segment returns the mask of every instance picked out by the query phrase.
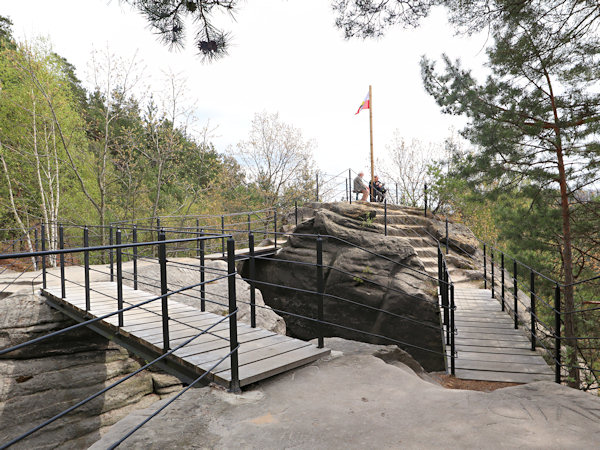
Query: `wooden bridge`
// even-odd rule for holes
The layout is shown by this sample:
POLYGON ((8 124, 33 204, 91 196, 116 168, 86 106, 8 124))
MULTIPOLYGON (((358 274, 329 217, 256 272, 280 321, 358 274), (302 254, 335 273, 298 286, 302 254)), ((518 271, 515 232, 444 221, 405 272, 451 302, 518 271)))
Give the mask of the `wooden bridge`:
POLYGON ((455 287, 455 294, 455 325, 458 333, 455 338, 458 357, 455 361, 456 367, 456 377, 464 379, 505 382, 526 383, 543 380, 554 381, 554 372, 539 353, 531 349, 531 343, 523 330, 514 328, 514 321, 507 313, 502 311, 498 300, 492 298, 491 290, 466 287, 455 287))
MULTIPOLYGON (((169 345, 174 348, 218 322, 222 322, 165 358, 164 367, 174 372, 187 381, 192 380, 207 372, 207 379, 226 386, 231 384, 230 358, 226 358, 212 370, 213 366, 230 353, 229 330, 229 321, 220 316, 168 299, 169 345)), ((237 322, 239 370, 240 386, 244 386, 273 376, 316 360, 331 353, 329 349, 317 347, 310 343, 237 322)), ((108 337, 114 338, 117 342, 145 359, 153 359, 163 354, 163 336, 161 302, 157 301, 123 312, 125 326, 119 327, 117 314, 89 326, 94 330, 108 337)), ((85 291, 83 286, 69 284, 66 297, 61 299, 61 287, 47 287, 41 291, 52 306, 80 322, 102 316, 117 310, 117 282, 91 282, 90 289, 90 311, 85 312, 85 291)), ((156 297, 156 295, 129 287, 122 286, 124 308, 156 297)))
MULTIPOLYGON (((539 351, 531 350, 530 337, 524 329, 514 329, 514 319, 506 312, 501 310, 501 306, 498 300, 492 297, 492 290, 475 287, 477 283, 467 278, 457 269, 450 266, 451 277, 455 285, 455 326, 457 333, 455 340, 457 357, 455 361, 455 377, 463 379, 485 381, 526 383, 543 380, 554 381, 555 377, 553 370, 546 362, 539 351)), ((414 247, 427 272, 433 277, 438 277, 437 242, 427 235, 419 225, 402 225, 407 230, 415 229, 412 233, 407 233, 406 237, 414 247)), ((452 248, 450 254, 457 254, 452 248)))

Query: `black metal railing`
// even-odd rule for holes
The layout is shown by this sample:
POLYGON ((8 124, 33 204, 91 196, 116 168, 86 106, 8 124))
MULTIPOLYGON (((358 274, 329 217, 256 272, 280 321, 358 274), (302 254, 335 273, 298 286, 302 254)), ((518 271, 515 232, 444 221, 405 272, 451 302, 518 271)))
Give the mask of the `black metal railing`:
POLYGON ((554 367, 556 383, 563 383, 568 379, 570 371, 575 370, 583 375, 579 387, 584 390, 599 390, 600 383, 600 306, 585 307, 585 305, 600 305, 600 275, 576 282, 571 285, 564 284, 542 273, 490 244, 480 241, 483 252, 483 276, 485 287, 489 286, 494 298, 499 297, 495 286, 498 282, 500 307, 513 317, 515 329, 524 328, 531 342, 531 350, 542 349, 545 357, 554 367), (574 297, 575 309, 571 311, 566 310, 564 304, 565 289, 574 287, 574 297), (570 313, 578 331, 575 336, 565 337, 565 317, 570 313), (571 363, 566 363, 568 352, 575 352, 577 356, 570 358, 571 363), (499 271, 499 281, 497 275, 499 271))
MULTIPOLYGON (((92 318, 82 318, 79 323, 34 339, 0 350, 0 356, 7 357, 10 353, 83 327, 91 325, 117 315, 119 328, 126 325, 125 313, 135 309, 143 309, 154 302, 161 302, 161 318, 163 353, 137 370, 71 406, 29 430, 0 445, 0 449, 7 448, 23 440, 146 369, 160 363, 166 358, 205 334, 210 333, 213 328, 224 321, 229 320, 229 338, 219 337, 229 342, 229 352, 214 364, 213 368, 230 358, 231 383, 229 388, 235 392, 239 391, 239 375, 237 351, 239 347, 237 336, 237 309, 235 285, 235 274, 234 241, 230 235, 200 235, 171 238, 167 239, 165 231, 160 229, 157 240, 142 242, 123 242, 121 229, 115 229, 115 243, 107 246, 89 245, 89 227, 81 226, 83 246, 65 249, 65 227, 58 225, 58 249, 45 251, 43 239, 41 252, 19 252, 0 255, 0 261, 39 258, 42 262, 42 286, 48 289, 48 280, 52 278, 57 281, 61 298, 65 299, 69 297, 69 291, 77 287, 83 287, 85 291, 85 313, 94 313, 94 305, 90 293, 96 292, 90 280, 90 271, 96 271, 107 277, 108 271, 90 265, 90 254, 109 251, 115 253, 117 293, 113 310, 106 313, 99 312, 92 318), (194 327, 197 331, 196 335, 171 340, 169 330, 169 321, 178 320, 169 316, 167 299, 172 295, 183 294, 194 297, 192 290, 217 280, 228 278, 228 314, 209 326, 202 328, 194 327), (192 244, 194 250, 200 248, 208 241, 227 238, 228 270, 207 280, 203 275, 198 283, 173 289, 168 286, 168 267, 176 265, 177 261, 167 261, 167 246, 192 244), (126 273, 123 269, 123 251, 134 249, 133 255, 137 255, 139 249, 146 249, 158 247, 158 263, 160 267, 160 278, 161 294, 133 304, 123 299, 123 286, 126 273), (84 285, 67 276, 67 264, 84 269, 84 285), (59 274, 54 270, 50 270, 43 262, 50 257, 59 257, 59 274), (69 264, 65 257, 72 255, 83 255, 83 266, 74 263, 74 257, 69 264)), ((140 427, 179 397, 187 389, 205 379, 212 369, 192 380, 188 387, 177 395, 111 447, 113 449, 140 427)), ((204 275, 205 266, 195 267, 204 275)), ((134 268, 133 275, 138 277, 134 268)))

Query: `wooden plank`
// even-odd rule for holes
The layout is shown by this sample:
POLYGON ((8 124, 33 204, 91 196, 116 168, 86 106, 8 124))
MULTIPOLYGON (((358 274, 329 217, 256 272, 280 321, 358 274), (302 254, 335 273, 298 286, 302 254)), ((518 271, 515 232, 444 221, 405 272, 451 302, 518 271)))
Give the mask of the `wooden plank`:
MULTIPOLYGON (((311 345, 270 358, 239 367, 240 385, 244 386, 304 365, 314 361, 330 354, 330 349, 319 349, 311 345)), ((229 370, 221 371, 216 370, 215 379, 221 379, 230 380, 231 375, 229 370)))
MULTIPOLYGON (((226 342, 226 346, 219 347, 211 349, 207 346, 202 352, 198 351, 193 355, 188 355, 185 359, 200 367, 210 366, 215 361, 221 358, 229 352, 229 342, 226 342)), ((257 340, 251 340, 241 344, 238 353, 240 358, 242 353, 251 352, 257 348, 266 347, 283 342, 287 342, 291 339, 284 336, 274 334, 257 340)), ((294 341, 303 342, 305 341, 299 341, 292 339, 294 341)))
MULTIPOLYGON (((280 335, 272 334, 273 335, 257 339, 251 340, 244 343, 240 343, 240 347, 238 353, 239 364, 242 365, 242 355, 245 355, 243 359, 248 360, 248 354, 255 354, 254 352, 259 349, 269 347, 287 342, 304 343, 304 341, 300 341, 280 335)), ((188 355, 185 359, 200 367, 210 366, 210 365, 230 352, 228 341, 226 347, 215 348, 211 349, 208 345, 203 352, 198 352, 193 355, 188 355)), ((297 348, 302 345, 296 344, 297 348)), ((249 362, 253 362, 252 358, 249 362)))
POLYGON ((459 354, 459 359, 464 352, 487 353, 499 353, 504 354, 523 355, 527 355, 533 353, 530 348, 530 345, 526 347, 519 348, 511 347, 504 347, 484 346, 475 344, 471 345, 456 344, 456 349, 459 354))
POLYGON ((503 328, 513 328, 514 324, 513 321, 508 318, 500 320, 489 318, 484 318, 476 320, 470 320, 455 316, 455 323, 457 326, 472 327, 480 327, 503 328))
POLYGON ((547 366, 547 364, 536 352, 529 352, 532 354, 508 354, 494 353, 472 352, 462 351, 456 361, 463 361, 467 360, 472 361, 500 362, 509 363, 534 364, 544 365, 547 366))
MULTIPOLYGON (((204 330, 204 334, 211 335, 215 338, 229 338, 229 325, 221 323, 206 331, 213 323, 206 324, 202 327, 193 328, 188 325, 175 324, 171 323, 169 329, 169 339, 171 347, 176 346, 189 338, 201 334, 204 330)), ((145 340, 150 343, 156 345, 162 345, 162 328, 156 328, 142 333, 136 332, 135 335, 140 338, 145 340)))
MULTIPOLYGON (((238 356, 240 369, 245 365, 254 363, 279 356, 299 349, 312 346, 309 342, 292 339, 290 340, 280 342, 250 350, 241 351, 241 348, 238 356)), ((219 371, 230 370, 231 366, 231 361, 229 357, 218 367, 219 371)))
MULTIPOLYGON (((162 328, 162 315, 153 314, 149 314, 146 318, 142 317, 138 317, 134 320, 130 321, 126 320, 123 328, 128 331, 134 333, 141 332, 155 328, 162 328)), ((214 322, 215 318, 208 316, 204 313, 197 311, 196 313, 191 312, 181 316, 176 316, 169 314, 170 322, 176 323, 180 322, 189 323, 195 323, 199 321, 214 322)), ((112 321, 116 323, 116 318, 112 321)))
POLYGON ((459 333, 460 338, 466 339, 489 340, 503 340, 508 341, 529 342, 526 337, 517 330, 513 330, 507 329, 508 330, 489 329, 489 331, 483 332, 479 332, 475 331, 473 332, 462 329, 459 333), (499 332, 501 331, 506 331, 503 333, 499 332))
MULTIPOLYGON (((484 324, 471 322, 466 325, 461 326, 461 334, 468 333, 491 334, 495 334, 510 335, 519 336, 526 339, 524 335, 520 329, 514 329, 514 327, 496 323, 490 323, 484 324)), ((455 321, 455 327, 460 325, 455 321)))
POLYGON ((524 342, 505 340, 490 340, 468 339, 464 339, 456 336, 455 341, 455 345, 472 346, 485 346, 499 348, 515 348, 526 349, 530 348, 530 342, 524 342))
POLYGON ((458 358, 455 362, 457 368, 471 370, 477 370, 499 372, 533 373, 539 373, 552 375, 553 371, 548 366, 544 364, 514 363, 510 363, 503 361, 486 361, 462 359, 458 358))
MULTIPOLYGON (((199 338, 188 345, 176 351, 175 354, 180 357, 186 359, 186 357, 201 353, 207 352, 221 347, 221 340, 203 341, 199 338)), ((270 337, 273 336, 273 333, 262 329, 256 328, 252 331, 238 336, 238 342, 241 344, 270 337)), ((228 347, 229 345, 229 341, 225 341, 228 347)))

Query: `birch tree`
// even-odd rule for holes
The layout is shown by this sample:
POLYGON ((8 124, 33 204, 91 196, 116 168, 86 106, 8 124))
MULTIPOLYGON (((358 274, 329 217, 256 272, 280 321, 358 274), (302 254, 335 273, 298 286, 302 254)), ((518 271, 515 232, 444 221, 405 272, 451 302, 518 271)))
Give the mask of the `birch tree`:
POLYGON ((0 130, 0 163, 6 183, 9 205, 17 223, 25 235, 29 249, 33 250, 31 227, 42 222, 47 224, 45 237, 51 249, 57 247, 57 225, 62 205, 62 192, 68 189, 70 183, 64 181, 68 171, 65 161, 67 151, 80 152, 84 143, 81 118, 73 106, 72 94, 64 67, 46 42, 39 40, 32 43, 17 44, 13 49, 3 48, 0 67, 2 83, 0 94, 0 113, 2 126, 0 130), (66 143, 59 134, 65 130, 71 137, 66 143))

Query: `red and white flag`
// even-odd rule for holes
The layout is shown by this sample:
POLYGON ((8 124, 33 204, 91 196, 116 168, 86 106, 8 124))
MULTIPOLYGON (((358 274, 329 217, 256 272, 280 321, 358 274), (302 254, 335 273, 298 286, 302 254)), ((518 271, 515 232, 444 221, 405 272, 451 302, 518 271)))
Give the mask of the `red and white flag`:
POLYGON ((359 113, 361 110, 370 108, 370 101, 369 94, 368 92, 364 100, 355 114, 355 115, 359 113))

